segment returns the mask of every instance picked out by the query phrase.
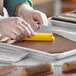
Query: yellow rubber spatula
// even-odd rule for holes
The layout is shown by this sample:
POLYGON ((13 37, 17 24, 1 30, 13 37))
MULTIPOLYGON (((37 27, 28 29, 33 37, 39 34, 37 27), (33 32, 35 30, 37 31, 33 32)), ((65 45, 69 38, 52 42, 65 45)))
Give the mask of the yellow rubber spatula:
POLYGON ((54 41, 56 39, 54 38, 52 33, 36 33, 36 35, 34 36, 30 36, 32 37, 28 38, 25 36, 26 37, 21 40, 25 40, 38 41, 54 41))

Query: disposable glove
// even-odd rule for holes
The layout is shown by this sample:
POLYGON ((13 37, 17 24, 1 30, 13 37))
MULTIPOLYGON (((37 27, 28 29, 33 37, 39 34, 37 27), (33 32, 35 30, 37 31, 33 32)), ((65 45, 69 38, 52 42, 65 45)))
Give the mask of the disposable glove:
POLYGON ((35 35, 35 33, 32 29, 31 26, 22 19, 18 17, 10 17, 6 18, 0 18, 0 34, 1 34, 6 37, 9 37, 16 40, 20 40, 26 35, 28 37, 32 36, 30 35, 35 35))
POLYGON ((46 26, 48 25, 48 20, 47 20, 47 16, 43 13, 37 10, 33 9, 30 5, 27 4, 24 4, 19 8, 18 15, 19 17, 23 18, 25 21, 28 22, 34 29, 37 29, 38 28, 38 24, 45 25, 46 26), (37 21, 35 22, 35 21, 37 21), (38 22, 36 23, 36 22, 38 22), (37 23, 39 23, 37 24, 37 23))

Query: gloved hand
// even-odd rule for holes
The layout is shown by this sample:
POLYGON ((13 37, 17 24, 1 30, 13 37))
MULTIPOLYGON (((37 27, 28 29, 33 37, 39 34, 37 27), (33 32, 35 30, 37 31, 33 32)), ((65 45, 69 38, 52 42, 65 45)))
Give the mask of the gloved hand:
POLYGON ((18 16, 22 18, 27 22, 34 28, 37 29, 38 27, 38 25, 39 24, 47 26, 48 24, 48 20, 45 14, 39 11, 34 9, 28 4, 24 4, 19 8, 18 12, 18 16), (39 22, 38 23, 37 25, 37 23, 35 21, 39 22))
POLYGON ((30 35, 35 35, 35 33, 32 29, 28 23, 27 23, 22 19, 18 17, 9 17, 7 18, 0 18, 0 32, 3 36, 12 38, 13 39, 18 40, 22 39, 25 35, 28 37, 32 36, 30 35))

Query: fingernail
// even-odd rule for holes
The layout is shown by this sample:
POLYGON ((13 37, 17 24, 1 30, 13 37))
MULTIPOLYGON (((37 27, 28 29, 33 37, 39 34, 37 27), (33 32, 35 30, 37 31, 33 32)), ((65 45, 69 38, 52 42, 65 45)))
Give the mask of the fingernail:
POLYGON ((29 38, 31 37, 31 32, 29 35, 26 35, 28 39, 29 38))
POLYGON ((31 32, 32 36, 35 36, 36 34, 32 28, 32 31, 31 32))
POLYGON ((35 36, 36 34, 37 33, 33 32, 32 36, 35 36))
POLYGON ((30 38, 32 36, 27 36, 27 38, 30 38))

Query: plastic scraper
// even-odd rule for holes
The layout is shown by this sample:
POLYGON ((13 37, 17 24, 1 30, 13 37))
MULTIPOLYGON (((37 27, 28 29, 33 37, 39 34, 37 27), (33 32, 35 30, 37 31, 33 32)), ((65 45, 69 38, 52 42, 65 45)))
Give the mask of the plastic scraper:
POLYGON ((26 35, 24 39, 23 37, 23 40, 27 40, 36 41, 54 41, 56 39, 54 38, 52 33, 36 33, 36 35, 34 36, 29 37, 31 38, 27 38, 26 35))

